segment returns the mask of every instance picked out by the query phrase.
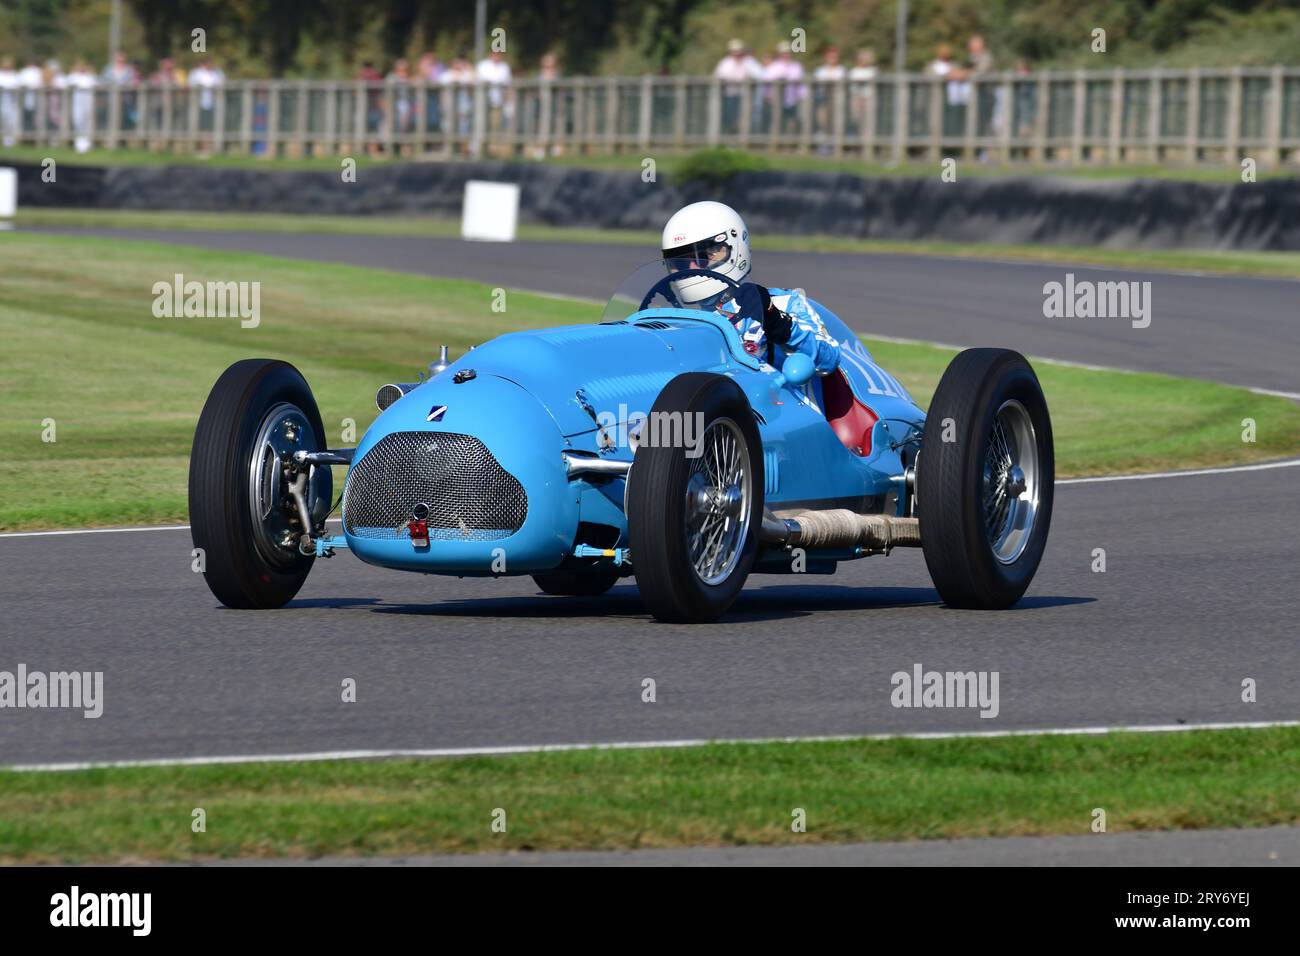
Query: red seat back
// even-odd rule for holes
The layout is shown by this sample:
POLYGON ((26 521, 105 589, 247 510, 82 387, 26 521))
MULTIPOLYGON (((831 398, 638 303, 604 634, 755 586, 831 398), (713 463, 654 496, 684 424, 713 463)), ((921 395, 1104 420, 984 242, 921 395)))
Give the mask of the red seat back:
POLYGON ((824 411, 827 419, 840 441, 853 452, 864 457, 871 453, 871 432, 879 417, 855 396, 843 370, 837 369, 821 381, 824 411))

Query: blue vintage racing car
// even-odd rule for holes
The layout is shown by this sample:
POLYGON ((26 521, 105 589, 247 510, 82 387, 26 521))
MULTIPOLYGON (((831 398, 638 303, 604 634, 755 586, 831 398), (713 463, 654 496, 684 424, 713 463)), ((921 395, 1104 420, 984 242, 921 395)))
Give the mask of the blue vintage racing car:
POLYGON ((461 576, 529 575, 546 594, 597 596, 632 575, 649 612, 663 621, 708 622, 726 613, 752 573, 831 573, 841 561, 920 546, 935 586, 947 605, 969 608, 1006 608, 1022 597, 1043 555, 1053 501, 1053 446, 1049 414, 1035 373, 1022 355, 1003 349, 967 349, 951 360, 926 413, 843 322, 822 305, 812 303, 843 352, 838 369, 819 377, 806 355, 752 354, 726 315, 678 304, 661 260, 639 269, 620 286, 599 323, 504 334, 448 362, 444 356, 420 382, 384 385, 376 396, 381 412, 355 449, 329 449, 318 408, 304 376, 286 362, 258 358, 235 363, 218 379, 200 416, 191 457, 189 493, 193 543, 206 552, 205 579, 219 602, 234 608, 280 608, 296 595, 316 559, 346 548, 369 564, 410 571, 461 576), (348 466, 341 498, 342 533, 330 534, 334 466, 348 466))

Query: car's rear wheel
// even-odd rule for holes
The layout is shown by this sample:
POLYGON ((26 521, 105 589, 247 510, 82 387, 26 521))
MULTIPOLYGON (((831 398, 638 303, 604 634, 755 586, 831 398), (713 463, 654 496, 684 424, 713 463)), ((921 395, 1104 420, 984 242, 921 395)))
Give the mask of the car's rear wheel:
POLYGON ((231 365, 216 382, 200 416, 192 449, 189 478, 189 511, 194 546, 202 551, 205 581, 218 601, 231 608, 273 608, 283 606, 297 594, 312 566, 314 557, 301 551, 303 533, 310 534, 330 509, 332 477, 328 466, 291 466, 293 451, 324 451, 325 433, 316 403, 303 376, 291 365, 277 360, 249 359, 231 365), (305 527, 289 488, 300 473, 311 526, 305 527))
POLYGON ((534 582, 543 593, 559 596, 598 596, 607 592, 619 579, 619 571, 612 569, 594 569, 585 571, 557 571, 541 573, 532 575, 534 582))
POLYGON ((1010 607, 1024 595, 1042 559, 1049 528, 1053 501, 1054 457, 1050 417, 1038 380, 1027 360, 1017 352, 1000 349, 970 349, 957 354, 943 375, 927 415, 925 440, 916 465, 917 508, 924 554, 935 587, 948 606, 991 609, 1010 607))
POLYGON ((715 620, 731 606, 743 587, 755 559, 763 505, 762 443, 746 396, 732 379, 709 373, 687 373, 672 379, 659 395, 648 423, 660 435, 658 442, 639 446, 628 478, 627 513, 632 565, 643 601, 654 616, 661 621, 697 623, 715 620), (682 441, 663 441, 665 434, 676 434, 682 441))

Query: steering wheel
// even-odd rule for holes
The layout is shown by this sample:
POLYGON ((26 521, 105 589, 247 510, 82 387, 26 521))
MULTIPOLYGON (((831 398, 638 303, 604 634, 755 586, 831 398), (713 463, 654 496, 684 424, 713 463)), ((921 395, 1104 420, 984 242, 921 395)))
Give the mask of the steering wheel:
POLYGON ((702 277, 717 279, 730 286, 733 297, 739 291, 740 285, 728 276, 709 270, 688 270, 683 272, 669 273, 655 283, 645 295, 640 304, 638 311, 645 310, 656 294, 662 293, 677 308, 683 308, 672 289, 671 283, 680 279, 702 277))

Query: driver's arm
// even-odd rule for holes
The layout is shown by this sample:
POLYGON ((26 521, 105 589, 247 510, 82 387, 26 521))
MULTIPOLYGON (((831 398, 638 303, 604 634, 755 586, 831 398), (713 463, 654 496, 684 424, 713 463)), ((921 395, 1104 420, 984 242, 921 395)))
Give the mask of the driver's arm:
POLYGON ((764 332, 769 340, 779 345, 787 352, 801 352, 811 358, 818 373, 824 375, 832 371, 839 365, 840 347, 829 335, 819 317, 802 293, 797 290, 788 293, 784 309, 780 309, 773 303, 768 289, 747 282, 741 289, 736 301, 745 315, 761 315, 764 332))

